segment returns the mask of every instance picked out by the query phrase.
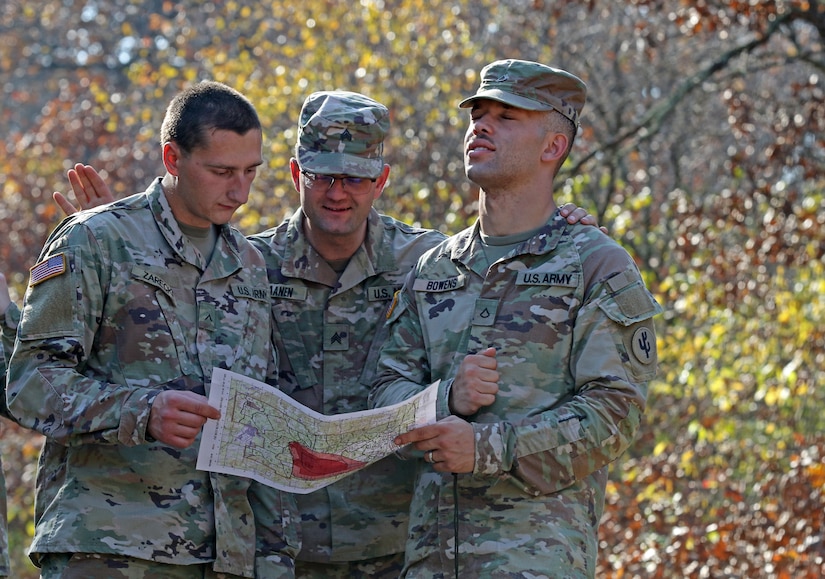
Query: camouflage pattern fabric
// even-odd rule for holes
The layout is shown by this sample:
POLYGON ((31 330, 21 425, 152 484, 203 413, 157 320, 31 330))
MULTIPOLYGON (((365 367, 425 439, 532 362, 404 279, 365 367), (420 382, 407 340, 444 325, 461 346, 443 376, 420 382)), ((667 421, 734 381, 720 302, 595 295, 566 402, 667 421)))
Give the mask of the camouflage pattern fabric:
MULTIPOLYGON (((0 416, 10 419, 6 403, 5 388, 7 361, 13 348, 17 325, 19 321, 20 312, 15 303, 11 303, 5 312, 0 313, 0 324, 2 332, 0 339, 2 346, 0 353, 0 376, 3 386, 0 390, 0 416)), ((9 547, 7 529, 7 496, 2 461, 0 456, 0 576, 6 576, 10 574, 9 547)))
MULTIPOLYGON (((378 347, 386 338, 384 323, 387 306, 420 255, 443 240, 444 236, 437 232, 413 228, 389 217, 380 215, 373 209, 369 215, 367 239, 353 256, 340 277, 315 251, 304 235, 301 210, 277 227, 249 238, 265 257, 269 277, 276 346, 280 365, 278 387, 296 400, 318 412, 329 415, 365 410, 376 364, 378 347)), ((298 557, 297 575, 302 576, 301 561, 324 562, 358 561, 403 552, 413 480, 412 464, 390 457, 318 491, 297 497, 302 519, 303 548, 298 557)))
MULTIPOLYGON (((191 565, 168 565, 140 559, 120 556, 93 554, 50 553, 43 556, 39 579, 237 579, 242 576, 226 573, 214 572, 209 564, 191 565)), ((259 577, 266 577, 269 575, 259 575, 259 577)))
POLYGON ((404 563, 404 551, 386 556, 353 561, 316 563, 308 561, 297 561, 296 566, 296 575, 305 578, 330 579, 398 579, 403 569, 404 563))
POLYGON ((2 461, 0 458, 0 576, 7 576, 10 572, 9 547, 7 529, 7 499, 4 474, 2 468, 2 461))
POLYGON ((377 178, 384 168, 383 143, 390 126, 389 111, 385 106, 364 95, 347 91, 320 91, 310 95, 303 104, 298 127, 298 138, 295 149, 295 157, 302 169, 315 173, 338 175, 342 174, 353 177, 377 178))
POLYGON ((556 110, 567 118, 578 128, 580 116, 586 100, 586 84, 578 77, 566 71, 530 61, 508 59, 493 62, 485 66, 481 72, 481 81, 476 93, 460 102, 459 107, 469 109, 477 99, 492 99, 521 109, 540 111, 556 110))
POLYGON ((7 396, 11 414, 23 425, 48 436, 39 462, 36 504, 36 531, 30 554, 35 562, 42 553, 71 552, 113 554, 179 565, 213 563, 214 571, 252 577, 257 564, 265 577, 293 576, 292 558, 299 548, 293 497, 242 478, 212 474, 195 470, 199 442, 181 450, 153 441, 146 431, 152 400, 165 388, 207 393, 212 367, 222 367, 263 381, 275 374, 266 273, 262 257, 234 228, 223 226, 209 263, 180 231, 158 180, 144 193, 66 218, 50 236, 35 268, 25 297, 18 342, 10 360, 7 396))
POLYGON ((440 418, 449 414, 447 403, 453 376, 465 354, 496 347, 500 389, 495 402, 469 418, 476 436, 474 473, 458 475, 459 536, 454 539, 453 475, 436 472, 421 459, 411 511, 410 538, 406 547, 406 578, 453 576, 455 540, 459 549, 460 576, 477 578, 515 576, 594 578, 597 554, 597 529, 603 510, 608 464, 623 453, 635 436, 645 405, 647 384, 657 369, 656 345, 651 318, 662 310, 645 287, 631 256, 596 228, 569 224, 557 214, 536 234, 489 268, 478 235, 478 223, 424 255, 402 290, 389 318, 389 339, 382 349, 371 405, 384 406, 406 398, 437 379, 441 379, 440 418))

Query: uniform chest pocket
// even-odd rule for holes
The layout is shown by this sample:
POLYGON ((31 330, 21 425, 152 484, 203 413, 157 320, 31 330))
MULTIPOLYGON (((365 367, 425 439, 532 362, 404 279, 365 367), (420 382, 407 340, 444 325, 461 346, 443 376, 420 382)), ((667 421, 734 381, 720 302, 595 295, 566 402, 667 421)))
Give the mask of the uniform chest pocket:
MULTIPOLYGON (((215 326, 212 330, 212 339, 217 345, 229 347, 208 348, 200 352, 201 360, 211 357, 210 365, 222 367, 262 379, 266 374, 269 361, 274 359, 271 340, 271 318, 269 293, 265 285, 254 285, 235 283, 231 285, 231 301, 226 303, 208 304, 215 320, 215 326)), ((203 314, 206 304, 201 303, 200 308, 201 312, 201 327, 204 327, 203 314)))
MULTIPOLYGON (((111 324, 112 338, 117 342, 123 372, 128 376, 142 375, 142 377, 163 375, 162 380, 194 372, 194 368, 187 352, 188 346, 185 332, 179 318, 182 302, 188 301, 178 287, 176 276, 166 269, 135 266, 120 287, 113 287, 109 293, 109 300, 117 300, 116 304, 107 303, 106 310, 113 312, 111 324)), ((194 312, 194 306, 190 302, 189 306, 194 312)), ((191 299, 195 300, 193 290, 191 299)))

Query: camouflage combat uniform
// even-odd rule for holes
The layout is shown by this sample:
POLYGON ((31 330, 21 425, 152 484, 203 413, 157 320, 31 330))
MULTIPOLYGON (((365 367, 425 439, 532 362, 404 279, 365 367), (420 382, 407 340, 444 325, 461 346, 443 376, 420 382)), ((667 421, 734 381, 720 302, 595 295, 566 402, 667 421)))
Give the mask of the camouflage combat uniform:
MULTIPOLYGON (((453 377, 464 355, 496 347, 500 389, 495 402, 469 417, 475 433, 475 472, 458 476, 459 561, 461 577, 594 577, 597 551, 597 529, 602 512, 609 464, 628 447, 638 428, 645 404, 647 383, 655 374, 657 356, 651 317, 662 310, 645 287, 634 262, 624 250, 594 227, 568 224, 557 213, 538 233, 489 268, 478 238, 478 223, 422 257, 390 313, 388 344, 381 350, 376 387, 371 395, 371 405, 382 406, 404 399, 436 379, 442 379, 439 418, 448 415, 447 400, 453 377)), ((411 509, 410 539, 407 546, 406 577, 453 576, 454 522, 453 475, 435 472, 429 464, 419 460, 419 472, 411 509)))
MULTIPOLYGON (((6 404, 5 387, 7 359, 13 348, 17 325, 19 321, 19 310, 13 302, 4 313, 0 313, 0 326, 2 331, 0 357, 0 378, 2 382, 0 389, 0 416, 11 418, 8 412, 6 404)), ((5 481, 2 462, 2 457, 0 457, 0 576, 6 576, 10 574, 9 548, 7 530, 7 499, 5 481)))
POLYGON ((48 436, 39 463, 35 535, 30 554, 35 562, 43 553, 91 553, 114 554, 178 565, 214 563, 213 570, 252 578, 256 564, 262 577, 293 576, 292 559, 297 547, 297 532, 288 518, 294 513, 294 498, 242 478, 195 470, 199 442, 181 450, 153 441, 146 430, 152 401, 165 388, 207 393, 212 367, 221 367, 262 380, 275 373, 266 274, 261 255, 233 228, 223 225, 209 264, 179 228, 158 180, 147 191, 115 203, 68 217, 49 237, 39 262, 50 266, 52 276, 38 283, 33 269, 19 328, 19 341, 10 361, 8 393, 9 410, 22 424, 48 436))
MULTIPOLYGON (((444 236, 437 232, 413 228, 389 217, 380 215, 373 209, 369 215, 367 239, 353 256, 340 277, 314 250, 304 235, 301 210, 277 227, 248 238, 262 251, 267 263, 279 365, 279 388, 316 412, 331 415, 364 410, 376 364, 377 349, 387 336, 383 328, 387 306, 420 255, 443 240, 444 236)), ((321 490, 298 497, 303 541, 298 564, 298 575, 301 570, 300 560, 324 563, 370 559, 403 552, 414 473, 410 463, 388 457, 321 490)))
POLYGON ((2 460, 0 460, 0 576, 7 576, 10 571, 9 548, 6 523, 7 519, 7 515, 5 479, 2 469, 2 460))

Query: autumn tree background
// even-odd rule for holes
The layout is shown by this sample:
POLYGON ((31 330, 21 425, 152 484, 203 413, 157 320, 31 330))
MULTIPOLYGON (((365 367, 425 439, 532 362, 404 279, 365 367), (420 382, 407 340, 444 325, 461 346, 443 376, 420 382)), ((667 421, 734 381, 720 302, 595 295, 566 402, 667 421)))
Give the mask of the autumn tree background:
MULTIPOLYGON (((584 78, 590 91, 575 149, 556 185, 556 201, 583 204, 633 254, 667 312, 656 320, 661 360, 659 377, 650 384, 648 415, 639 440, 613 469, 601 536, 599 577, 732 577, 811 578, 825 575, 825 227, 825 49, 825 6, 818 0, 359 0, 232 1, 112 0, 4 0, 0 8, 0 269, 11 279, 16 299, 22 300, 28 269, 60 214, 50 199, 53 190, 68 191, 65 171, 78 161, 95 165, 121 197, 143 190, 162 169, 158 132, 166 104, 184 85, 210 77, 242 90, 256 105, 264 123, 266 164, 235 224, 249 234, 274 226, 298 207, 286 166, 296 139, 295 125, 303 98, 315 90, 339 88, 363 92, 386 104, 392 112, 392 130, 386 152, 394 170, 378 209, 410 222, 455 233, 474 220, 476 192, 462 174, 462 139, 468 116, 455 105, 477 87, 480 67, 496 58, 526 58, 565 68, 584 78)), ((9 488, 10 529, 16 577, 37 576, 24 554, 32 529, 32 489, 40 437, 0 420, 0 442, 9 488)))

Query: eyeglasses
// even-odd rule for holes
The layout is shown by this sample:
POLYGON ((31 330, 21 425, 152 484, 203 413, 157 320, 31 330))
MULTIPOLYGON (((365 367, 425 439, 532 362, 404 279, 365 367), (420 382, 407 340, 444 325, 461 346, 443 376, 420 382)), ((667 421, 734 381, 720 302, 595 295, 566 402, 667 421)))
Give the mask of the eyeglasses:
POLYGON ((308 188, 315 189, 320 189, 324 192, 329 191, 337 179, 342 185, 343 189, 352 193, 361 193, 366 191, 370 183, 375 183, 376 179, 346 176, 336 176, 312 173, 301 169, 300 171, 304 178, 305 184, 308 188))

